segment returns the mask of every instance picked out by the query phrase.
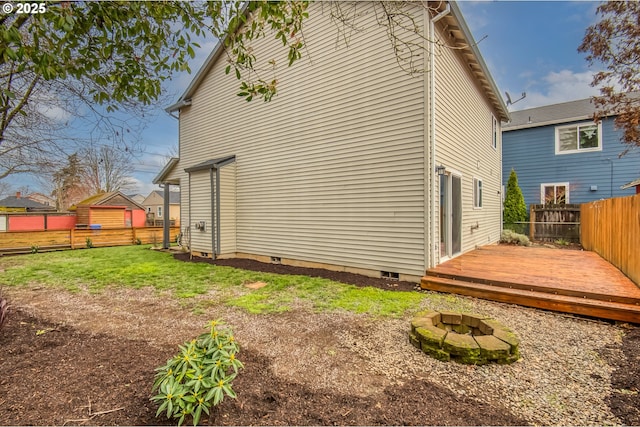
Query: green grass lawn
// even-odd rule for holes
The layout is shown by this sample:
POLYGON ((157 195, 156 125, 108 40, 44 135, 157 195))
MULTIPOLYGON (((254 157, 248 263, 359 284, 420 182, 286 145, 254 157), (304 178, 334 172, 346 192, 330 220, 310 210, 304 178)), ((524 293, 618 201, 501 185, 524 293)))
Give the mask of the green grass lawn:
POLYGON ((174 260, 170 254, 151 250, 146 246, 126 246, 43 253, 0 258, 0 287, 35 285, 58 288, 73 292, 85 290, 98 293, 108 288, 136 288, 151 287, 159 291, 171 291, 176 297, 188 299, 210 292, 215 294, 215 302, 243 308, 252 313, 263 313, 288 311, 298 302, 320 311, 344 310, 380 316, 401 316, 406 312, 419 310, 420 303, 426 298, 425 294, 414 292, 387 291, 374 288, 361 288, 324 279, 305 276, 262 273, 200 263, 189 263, 174 260), (255 291, 243 285, 254 282, 264 282, 268 285, 255 291))

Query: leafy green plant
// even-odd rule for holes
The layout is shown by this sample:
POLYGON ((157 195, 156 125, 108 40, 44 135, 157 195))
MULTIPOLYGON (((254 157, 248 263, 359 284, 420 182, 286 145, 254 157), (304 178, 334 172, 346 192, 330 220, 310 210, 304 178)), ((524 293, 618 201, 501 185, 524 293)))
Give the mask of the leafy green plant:
POLYGON ((87 237, 86 240, 86 247, 89 248, 94 248, 93 243, 91 238, 87 237))
POLYGON ((141 245, 142 244, 142 240, 140 238, 136 238, 135 240, 135 244, 137 245, 141 245))
POLYGON ((503 219, 505 224, 512 224, 518 222, 527 221, 527 210, 523 195, 518 183, 516 172, 512 168, 507 185, 504 203, 504 215, 503 219))
POLYGON ((175 356, 167 361, 166 365, 158 368, 152 391, 157 393, 150 399, 160 405, 156 417, 165 411, 167 418, 178 418, 178 426, 182 425, 187 417, 192 417, 194 427, 198 424, 203 412, 208 415, 210 408, 222 402, 225 396, 235 398, 236 394, 232 388, 232 382, 243 365, 236 357, 239 347, 229 327, 225 326, 222 321, 209 321, 208 327, 209 331, 191 341, 179 346, 180 352, 175 356))
POLYGON ((561 246, 565 246, 569 245, 569 242, 566 240, 562 238, 556 239, 554 243, 561 246))
POLYGON ((505 229, 501 234, 500 243, 514 244, 524 246, 530 246, 530 242, 529 238, 525 235, 517 233, 512 230, 505 229))
POLYGON ((35 244, 34 243, 31 247, 31 253, 34 254, 38 253, 39 251, 39 245, 35 244))

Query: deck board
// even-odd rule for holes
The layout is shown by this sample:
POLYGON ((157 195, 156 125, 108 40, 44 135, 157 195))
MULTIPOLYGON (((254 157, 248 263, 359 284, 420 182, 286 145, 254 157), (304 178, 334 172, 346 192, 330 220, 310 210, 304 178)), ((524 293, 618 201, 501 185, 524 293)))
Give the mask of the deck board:
MULTIPOLYGON (((580 298, 634 306, 630 311, 630 317, 624 319, 640 324, 637 316, 640 305, 640 288, 619 270, 594 252, 566 249, 556 249, 540 247, 523 247, 503 245, 489 245, 464 254, 428 270, 422 281, 422 287, 426 289, 454 292, 507 302, 512 298, 514 303, 555 310, 561 306, 549 303, 549 298, 539 293, 563 296, 569 298, 560 311, 572 312, 570 298, 580 298), (536 295, 540 295, 540 301, 533 301, 536 295), (441 283, 435 283, 436 278, 442 278, 441 283), (456 280, 458 285, 454 286, 451 279, 456 280), (447 279, 452 285, 447 288, 447 279), (496 290, 493 298, 491 289, 496 290), (476 289, 470 289, 475 282, 476 289), (522 295, 515 295, 519 289, 522 295), (430 288, 429 279, 433 282, 430 288)), ((579 314, 585 314, 583 309, 579 314)))

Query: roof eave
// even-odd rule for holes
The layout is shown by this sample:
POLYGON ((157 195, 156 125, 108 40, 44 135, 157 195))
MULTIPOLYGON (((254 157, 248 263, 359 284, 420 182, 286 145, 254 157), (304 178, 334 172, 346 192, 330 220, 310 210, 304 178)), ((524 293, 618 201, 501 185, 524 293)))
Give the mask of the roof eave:
POLYGON ((159 185, 167 182, 166 177, 179 162, 179 158, 172 157, 163 168, 160 172, 153 180, 153 184, 159 185))
POLYGON ((467 44, 466 48, 471 52, 477 62, 479 70, 476 70, 471 67, 474 74, 480 80, 481 84, 487 93, 486 94, 493 104, 494 107, 499 114, 501 122, 508 122, 510 118, 508 109, 504 101, 500 95, 500 92, 495 81, 492 76, 478 48, 474 38, 464 19, 462 12, 455 1, 449 1, 452 13, 458 24, 460 30, 467 44))

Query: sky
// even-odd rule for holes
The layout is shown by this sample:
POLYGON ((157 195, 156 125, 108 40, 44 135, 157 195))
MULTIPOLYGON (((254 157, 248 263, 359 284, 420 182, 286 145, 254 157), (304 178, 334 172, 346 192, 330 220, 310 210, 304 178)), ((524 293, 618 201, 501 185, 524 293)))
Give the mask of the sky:
MULTIPOLYGON (((596 22, 597 18, 595 13, 598 3, 589 1, 462 1, 458 4, 488 67, 504 99, 506 90, 515 102, 525 91, 526 97, 508 107, 512 111, 586 98, 597 94, 597 90, 589 86, 594 70, 589 68, 584 55, 577 51, 588 26, 596 22)), ((146 127, 140 136, 145 151, 134 166, 135 187, 125 192, 129 194, 138 193, 146 196, 153 190, 160 189, 151 182, 164 165, 170 152, 178 147, 178 120, 166 113, 164 108, 178 99, 215 45, 215 40, 203 41, 191 64, 192 74, 183 73, 176 76, 164 86, 169 104, 159 104, 154 114, 147 119, 146 127)), ((17 176, 11 182, 16 188, 32 181, 17 176)), ((29 190, 38 191, 36 184, 32 182, 29 190)))

